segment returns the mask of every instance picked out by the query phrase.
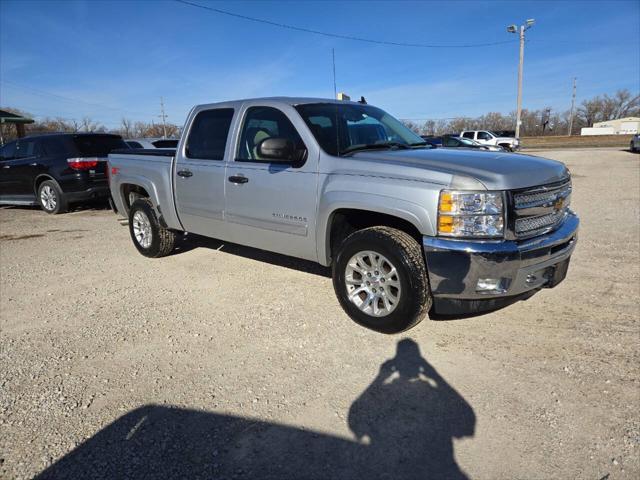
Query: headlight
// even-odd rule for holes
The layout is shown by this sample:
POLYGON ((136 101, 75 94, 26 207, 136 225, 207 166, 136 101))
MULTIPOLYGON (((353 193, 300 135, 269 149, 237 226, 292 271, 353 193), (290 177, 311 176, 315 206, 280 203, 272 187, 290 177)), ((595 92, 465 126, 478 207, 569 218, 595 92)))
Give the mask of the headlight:
POLYGON ((461 192, 444 190, 440 192, 438 214, 438 234, 443 236, 460 237, 472 237, 491 238, 502 237, 504 230, 504 205, 502 192, 461 192))

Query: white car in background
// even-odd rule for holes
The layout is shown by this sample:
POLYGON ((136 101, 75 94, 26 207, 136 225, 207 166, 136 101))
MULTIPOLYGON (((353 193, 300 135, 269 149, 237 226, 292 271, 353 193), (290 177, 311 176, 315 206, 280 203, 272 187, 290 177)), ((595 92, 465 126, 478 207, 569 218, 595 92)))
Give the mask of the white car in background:
POLYGON ((471 131, 464 131, 460 133, 460 137, 467 138, 484 145, 492 145, 499 146, 508 151, 514 151, 520 148, 520 143, 517 138, 509 137, 501 137, 490 131, 486 130, 473 130, 471 131))
POLYGON ((177 148, 178 140, 176 139, 152 138, 140 138, 136 139, 130 139, 124 140, 130 148, 139 149, 147 149, 170 148, 177 148))

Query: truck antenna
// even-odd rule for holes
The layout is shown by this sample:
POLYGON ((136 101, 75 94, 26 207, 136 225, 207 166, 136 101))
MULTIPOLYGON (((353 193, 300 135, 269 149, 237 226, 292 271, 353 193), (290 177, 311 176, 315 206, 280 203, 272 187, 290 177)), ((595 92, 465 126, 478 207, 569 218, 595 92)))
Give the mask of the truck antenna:
POLYGON ((337 98, 337 94, 336 79, 335 57, 335 50, 336 49, 332 48, 332 55, 333 75, 333 80, 334 98, 338 99, 337 98))

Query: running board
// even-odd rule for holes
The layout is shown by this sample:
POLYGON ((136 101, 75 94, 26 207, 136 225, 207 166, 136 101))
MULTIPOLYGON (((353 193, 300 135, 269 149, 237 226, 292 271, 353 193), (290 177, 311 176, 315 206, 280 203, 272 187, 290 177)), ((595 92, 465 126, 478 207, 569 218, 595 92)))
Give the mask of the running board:
POLYGON ((9 205, 30 206, 36 206, 39 204, 34 200, 23 200, 19 199, 13 200, 4 200, 0 199, 0 205, 9 205))

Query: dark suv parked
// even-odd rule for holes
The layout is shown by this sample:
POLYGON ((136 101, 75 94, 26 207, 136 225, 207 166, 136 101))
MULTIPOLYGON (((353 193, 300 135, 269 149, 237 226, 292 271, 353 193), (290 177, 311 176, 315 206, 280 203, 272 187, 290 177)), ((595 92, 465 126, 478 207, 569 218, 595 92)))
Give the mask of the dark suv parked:
POLYGON ((13 142, 8 143, 0 148, 0 204, 19 205, 40 205, 45 212, 54 214, 66 211, 70 203, 76 203, 99 198, 107 198, 109 194, 107 164, 107 154, 114 149, 128 149, 126 144, 119 135, 89 133, 85 134, 50 134, 25 137, 13 142))

